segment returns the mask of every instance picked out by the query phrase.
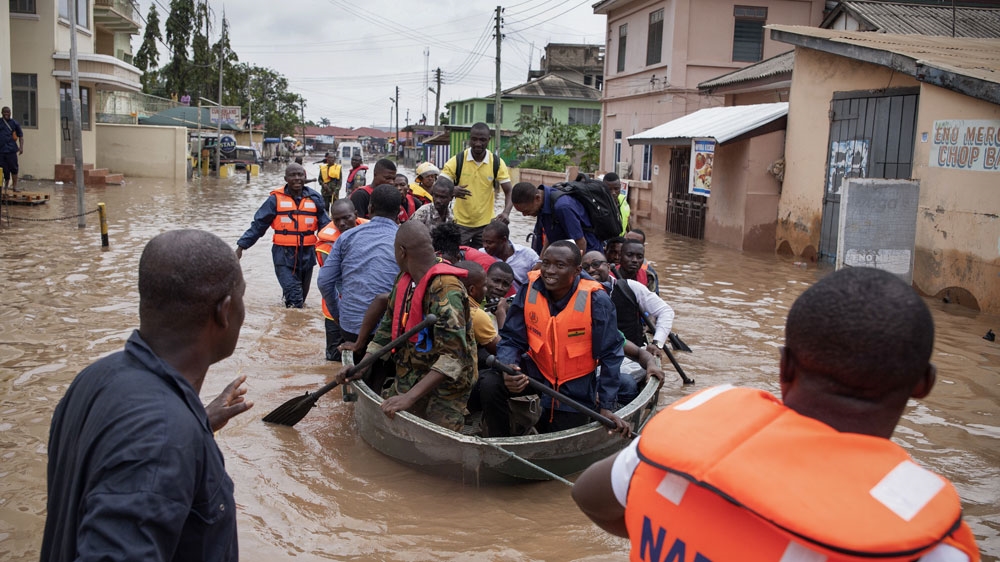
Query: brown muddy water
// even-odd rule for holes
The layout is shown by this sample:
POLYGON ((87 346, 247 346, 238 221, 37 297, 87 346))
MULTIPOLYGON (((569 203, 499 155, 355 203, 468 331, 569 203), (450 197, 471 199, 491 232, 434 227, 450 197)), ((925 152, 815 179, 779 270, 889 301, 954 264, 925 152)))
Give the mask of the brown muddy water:
MULTIPOLYGON (((478 488, 413 470, 375 452, 358 437, 350 405, 331 392, 294 428, 272 427, 259 418, 288 399, 326 383, 339 366, 324 361, 324 336, 318 291, 313 287, 304 310, 284 309, 270 259, 268 238, 244 254, 247 317, 235 355, 211 368, 202 395, 208 402, 238 373, 247 373, 254 409, 230 422, 217 438, 236 486, 241 554, 243 561, 306 560, 627 560, 627 542, 600 532, 576 509, 564 484, 553 482, 478 488)), ((76 195, 72 187, 23 181, 24 188, 51 194, 52 202, 40 207, 5 207, 0 232, 0 459, 0 560, 37 560, 46 504, 45 480, 48 427, 54 407, 77 372, 96 359, 120 349, 137 322, 136 269, 142 247, 156 232, 183 227, 204 228, 234 244, 269 191, 280 183, 281 171, 273 166, 247 184, 244 178, 195 180, 185 185, 131 177, 125 186, 87 188, 85 209, 108 204, 111 247, 102 251, 97 216, 88 215, 86 229, 78 229, 76 219, 35 223, 16 218, 46 219, 76 214, 76 195)), ((778 392, 777 365, 785 315, 795 297, 828 271, 772 256, 742 253, 650 229, 647 254, 661 274, 661 295, 676 309, 675 329, 695 351, 676 356, 696 385, 684 388, 674 376, 662 388, 661 404, 713 384, 734 383, 778 392)), ((938 384, 929 398, 912 404, 894 436, 920 463, 951 478, 962 496, 966 516, 988 561, 1000 558, 1000 345, 981 338, 990 328, 1000 333, 1000 318, 929 300, 938 327, 934 360, 939 367, 938 384)), ((515 212, 512 238, 522 241, 531 224, 515 212)))

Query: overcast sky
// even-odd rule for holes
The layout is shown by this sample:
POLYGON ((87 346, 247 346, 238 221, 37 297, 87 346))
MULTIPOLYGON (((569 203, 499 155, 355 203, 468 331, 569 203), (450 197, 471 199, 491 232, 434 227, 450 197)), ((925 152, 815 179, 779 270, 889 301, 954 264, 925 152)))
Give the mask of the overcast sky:
MULTIPOLYGON (((240 60, 276 70, 289 79, 290 89, 306 98, 305 118, 316 121, 326 116, 337 127, 388 126, 395 87, 400 86, 400 127, 405 125, 408 110, 411 123, 417 121, 426 110, 428 122, 433 123, 435 95, 426 91, 425 80, 434 87, 434 69, 441 67, 443 79, 441 111, 447 101, 493 94, 495 78, 494 12, 498 2, 485 0, 240 0, 227 2, 209 1, 218 21, 224 9, 231 28, 230 41, 240 60)), ((525 82, 529 66, 537 70, 546 43, 580 43, 603 44, 605 16, 592 13, 595 0, 504 0, 501 86, 504 90, 525 82)), ((156 2, 162 30, 170 0, 138 0, 143 20, 151 3, 156 2)), ((160 64, 170 59, 161 44, 160 64)), ((141 33, 133 38, 133 50, 141 43, 141 33)), ((217 41, 218 26, 213 27, 211 41, 217 41)))

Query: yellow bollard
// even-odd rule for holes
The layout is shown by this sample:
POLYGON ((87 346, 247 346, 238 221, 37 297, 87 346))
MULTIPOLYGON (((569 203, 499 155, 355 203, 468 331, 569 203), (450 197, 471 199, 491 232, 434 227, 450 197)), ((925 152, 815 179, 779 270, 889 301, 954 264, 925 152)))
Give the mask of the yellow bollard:
POLYGON ((259 175, 260 170, 260 166, 257 164, 252 164, 251 166, 250 164, 251 171, 251 175, 255 177, 259 175))
POLYGON ((220 178, 227 178, 230 176, 230 172, 229 165, 220 165, 219 170, 219 174, 218 174, 220 178))
POLYGON ((100 222, 101 236, 102 247, 109 247, 108 227, 107 218, 106 207, 105 203, 98 203, 99 218, 100 222))

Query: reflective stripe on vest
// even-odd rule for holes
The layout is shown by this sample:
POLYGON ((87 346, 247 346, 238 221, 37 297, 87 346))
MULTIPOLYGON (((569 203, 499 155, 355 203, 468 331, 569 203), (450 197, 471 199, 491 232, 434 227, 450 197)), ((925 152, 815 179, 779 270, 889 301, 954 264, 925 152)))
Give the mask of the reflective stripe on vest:
POLYGON ((555 316, 551 316, 548 300, 533 285, 540 278, 540 272, 536 270, 528 273, 529 289, 525 300, 524 313, 527 335, 529 355, 545 378, 556 388, 562 383, 588 375, 595 370, 597 363, 592 351, 592 324, 591 307, 592 293, 603 290, 602 286, 594 280, 579 279, 576 292, 570 296, 566 307, 555 316))
POLYGON ((725 386, 712 388, 676 402, 649 421, 638 444, 639 463, 630 482, 625 518, 632 544, 631 560, 664 560, 686 550, 685 560, 820 561, 876 559, 884 561, 913 561, 961 527, 961 508, 957 492, 945 479, 916 465, 905 451, 886 438, 839 432, 817 420, 796 413, 764 391, 725 386))
POLYGON ((273 244, 280 246, 315 246, 317 242, 315 231, 317 230, 319 210, 312 198, 304 195, 297 206, 293 198, 289 196, 282 189, 270 192, 276 197, 277 214, 272 222, 271 227, 274 231, 273 244))

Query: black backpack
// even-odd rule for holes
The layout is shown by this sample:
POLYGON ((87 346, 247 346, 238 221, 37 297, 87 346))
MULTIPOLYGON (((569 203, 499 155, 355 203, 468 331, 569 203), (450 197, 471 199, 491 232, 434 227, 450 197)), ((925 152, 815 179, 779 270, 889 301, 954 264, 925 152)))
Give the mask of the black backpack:
MULTIPOLYGON (((466 158, 466 149, 463 149, 456 157, 456 177, 454 183, 457 187, 461 179, 463 164, 466 158)), ((500 158, 498 152, 492 153, 493 159, 493 188, 495 193, 499 191, 499 183, 497 177, 500 164, 500 158)))
POLYGON ((592 228, 583 230, 591 232, 602 242, 610 238, 620 236, 623 228, 618 202, 605 187, 602 181, 589 179, 584 181, 572 181, 559 183, 551 186, 554 190, 552 204, 562 195, 569 195, 582 204, 592 224, 592 228))

